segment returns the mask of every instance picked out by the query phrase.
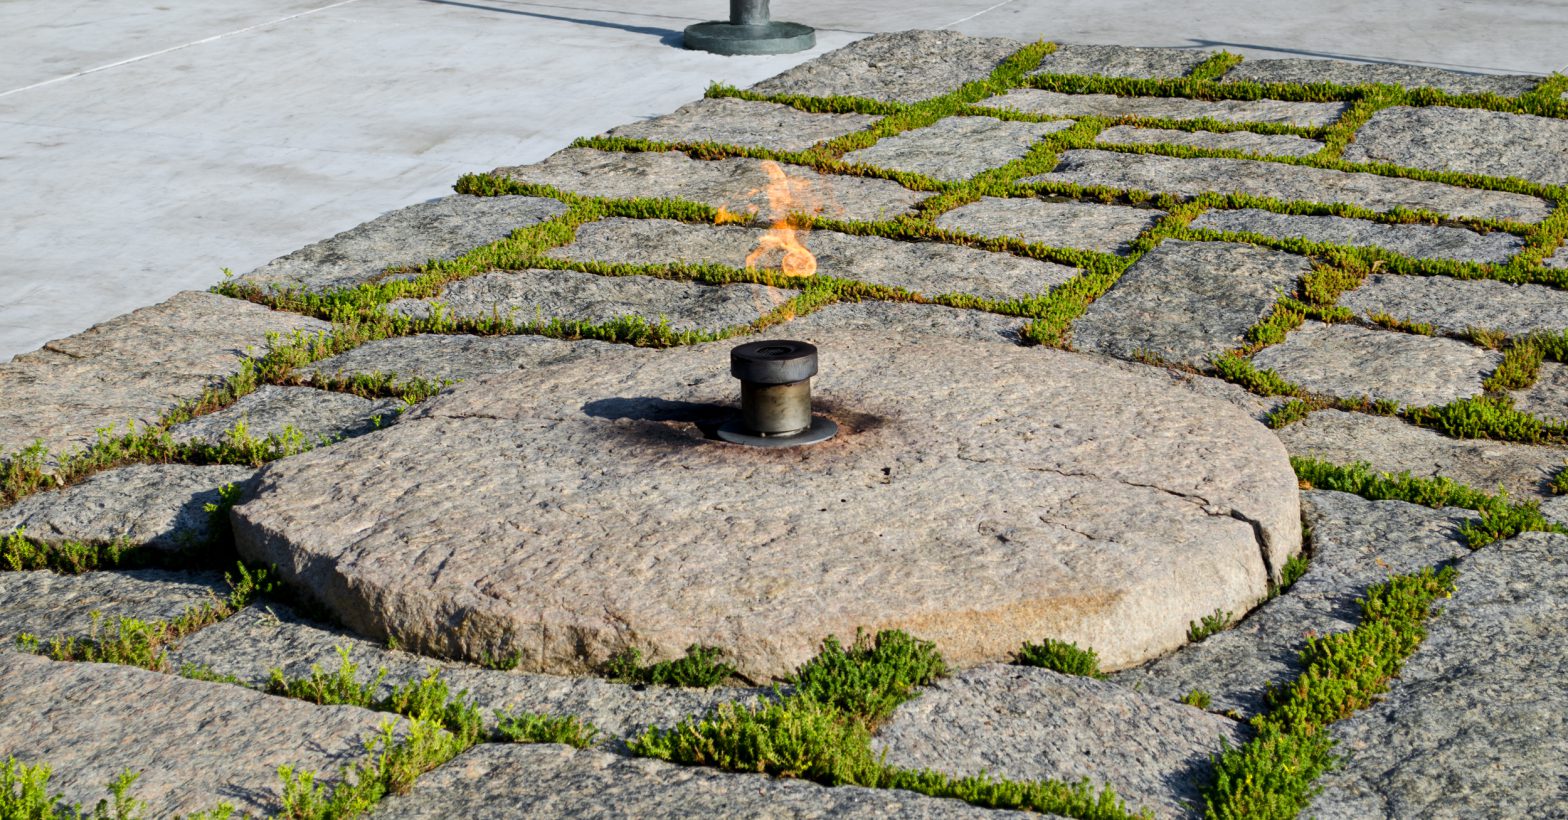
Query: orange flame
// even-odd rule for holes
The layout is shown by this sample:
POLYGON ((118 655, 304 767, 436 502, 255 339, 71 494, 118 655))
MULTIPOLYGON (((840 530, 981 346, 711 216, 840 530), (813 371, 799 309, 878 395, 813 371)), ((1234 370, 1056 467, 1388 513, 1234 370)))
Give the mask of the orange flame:
POLYGON ((798 234, 804 235, 806 228, 797 229, 790 221, 788 213, 796 205, 791 185, 804 185, 804 181, 791 181, 777 162, 766 160, 761 165, 770 178, 765 191, 771 210, 779 217, 761 238, 758 245, 746 258, 746 269, 755 270, 760 258, 769 251, 777 250, 783 253, 781 267, 785 276, 804 277, 813 275, 817 269, 816 257, 800 242, 798 234))

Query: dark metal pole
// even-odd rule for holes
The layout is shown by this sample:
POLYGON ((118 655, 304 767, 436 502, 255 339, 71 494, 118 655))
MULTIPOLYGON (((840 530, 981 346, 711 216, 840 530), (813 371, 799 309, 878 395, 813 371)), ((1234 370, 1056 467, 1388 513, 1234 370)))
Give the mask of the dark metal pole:
POLYGON ((767 25, 770 21, 768 0, 731 0, 730 24, 740 26, 748 26, 767 25))
POLYGON ((812 48, 815 44, 814 31, 811 27, 795 23, 771 21, 769 14, 769 0, 730 0, 730 21, 711 21, 688 26, 684 32, 684 45, 686 49, 701 50, 724 55, 754 55, 792 53, 812 48))

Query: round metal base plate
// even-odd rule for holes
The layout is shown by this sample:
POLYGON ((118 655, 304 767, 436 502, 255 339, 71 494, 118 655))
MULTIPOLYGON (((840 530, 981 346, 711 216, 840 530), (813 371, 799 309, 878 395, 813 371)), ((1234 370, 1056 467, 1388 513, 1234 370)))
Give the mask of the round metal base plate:
POLYGON ((760 436, 747 431, 738 419, 731 420, 718 429, 717 434, 720 438, 728 442, 750 446, 774 448, 801 446, 818 443, 833 438, 838 432, 838 425, 833 421, 824 417, 813 415, 811 424, 805 431, 789 436, 760 436))
POLYGON ((770 22, 764 25, 754 26, 735 25, 725 21, 711 21, 688 26, 684 31, 684 48, 692 50, 701 50, 722 55, 759 55, 793 53, 809 49, 815 46, 815 29, 801 24, 785 22, 770 22))

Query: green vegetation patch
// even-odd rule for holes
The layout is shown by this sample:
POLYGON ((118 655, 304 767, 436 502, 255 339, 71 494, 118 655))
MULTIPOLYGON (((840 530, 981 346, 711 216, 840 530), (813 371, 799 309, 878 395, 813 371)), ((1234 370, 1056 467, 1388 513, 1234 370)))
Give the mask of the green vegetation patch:
POLYGON ((641 651, 635 648, 629 648, 609 658, 600 668, 600 673, 610 680, 636 684, 696 688, 709 688, 720 685, 735 675, 735 669, 721 660, 726 652, 716 647, 694 644, 688 647, 683 657, 645 665, 641 663, 641 651))
POLYGON ((1466 439, 1490 439, 1531 444, 1560 444, 1568 441, 1568 424, 1542 419, 1514 407, 1512 398, 1506 395, 1486 395, 1456 400, 1440 406, 1407 409, 1401 414, 1411 423, 1431 428, 1453 438, 1466 439))
POLYGON ((1234 619, 1233 612, 1217 609, 1213 613, 1204 616, 1198 621, 1189 622, 1189 628, 1187 634, 1189 642, 1196 643, 1200 642, 1211 636, 1227 629, 1234 619))
POLYGON ((146 804, 129 796, 130 789, 139 775, 128 771, 122 773, 106 786, 111 797, 99 801, 91 811, 84 810, 80 804, 63 805, 63 794, 49 794, 48 783, 53 770, 46 764, 28 765, 9 755, 0 765, 0 818, 7 820, 128 820, 142 817, 146 804))
POLYGON ((1026 642, 1012 657, 1012 664, 1044 668, 1064 674, 1103 679, 1108 677, 1100 672, 1098 654, 1091 648, 1080 648, 1074 643, 1048 638, 1040 643, 1026 642))

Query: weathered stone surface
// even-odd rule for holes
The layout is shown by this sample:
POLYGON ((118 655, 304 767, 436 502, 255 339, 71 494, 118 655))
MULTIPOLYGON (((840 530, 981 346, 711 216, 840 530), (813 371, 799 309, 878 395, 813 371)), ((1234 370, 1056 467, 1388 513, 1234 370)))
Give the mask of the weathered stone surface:
POLYGON ((881 140, 871 147, 845 154, 844 161, 921 174, 947 181, 962 181, 1026 156, 1032 146, 1047 135, 1071 126, 1070 120, 1043 123, 1000 120, 984 116, 957 116, 946 118, 926 127, 904 132, 881 140))
POLYGON ((937 219, 937 227, 989 237, 1014 237, 1051 246, 1078 248, 1113 253, 1126 253, 1131 241, 1166 214, 1161 210, 1075 201, 1052 201, 1033 198, 1010 198, 984 197, 978 201, 944 214, 937 219))
POLYGON ((714 331, 749 323, 789 299, 789 294, 766 286, 742 283, 720 286, 642 276, 607 276, 568 270, 528 269, 517 271, 499 271, 464 279, 449 286, 439 298, 428 300, 398 300, 388 305, 390 311, 419 318, 431 314, 434 302, 442 304, 447 315, 470 318, 509 317, 520 323, 556 319, 601 323, 628 316, 639 316, 653 324, 665 318, 675 331, 705 330, 714 331))
POLYGON ((1191 159, 1089 150, 1066 151, 1054 172, 1027 178, 1022 181, 1054 181, 1193 196, 1206 192, 1247 194, 1290 201, 1343 202, 1383 212, 1396 208, 1424 209, 1450 215, 1538 222, 1550 213, 1550 206, 1541 199, 1518 194, 1462 188, 1438 183, 1259 161, 1209 158, 1191 159))
POLYGON ((1560 496, 1544 501, 1541 506, 1542 513, 1548 520, 1568 527, 1568 496, 1560 496))
MULTIPOLYGON (((819 275, 903 288, 928 295, 961 294, 1001 300, 1022 298, 1046 292, 1077 274, 1073 268, 1005 253, 995 253, 938 242, 906 242, 871 236, 856 236, 829 231, 797 232, 797 240, 815 256, 819 275)), ((669 221, 608 218, 581 227, 573 244, 552 250, 548 255, 561 259, 636 264, 662 264, 678 262, 746 267, 746 257, 758 247, 765 230, 732 226, 716 226, 669 221)), ((768 250, 757 261, 758 267, 778 270, 783 252, 768 250)))
POLYGON ((829 788, 808 781, 753 774, 731 774, 708 768, 681 766, 644 758, 630 758, 593 749, 579 750, 556 744, 492 744, 476 747, 420 778, 408 795, 388 798, 372 814, 379 820, 473 816, 506 818, 549 817, 588 818, 738 816, 768 818, 870 817, 875 818, 950 818, 1035 817, 1040 815, 982 809, 956 800, 932 798, 906 791, 843 786, 829 788))
POLYGON ((353 395, 309 388, 264 385, 223 410, 202 416, 171 428, 170 433, 177 442, 198 440, 214 444, 222 442, 237 423, 244 422, 247 435, 258 438, 284 434, 286 427, 292 427, 310 444, 334 441, 367 433, 395 422, 404 403, 395 399, 371 400, 353 395))
POLYGON ((1536 331, 1559 332, 1568 328, 1568 291, 1532 284, 1512 284, 1491 280, 1464 280, 1440 276, 1409 276, 1374 274, 1361 287, 1342 296, 1338 303, 1361 314, 1385 313, 1402 320, 1430 324, 1440 332, 1459 335, 1471 327, 1502 330, 1511 335, 1524 335, 1536 331))
POLYGON ((230 590, 219 572, 181 573, 161 570, 95 571, 78 575, 61 575, 46 571, 0 571, 0 650, 9 649, 15 636, 28 632, 46 643, 55 636, 85 636, 94 633, 94 612, 104 619, 103 629, 110 629, 114 618, 125 617, 146 620, 173 619, 189 608, 213 602, 230 590))
POLYGON ((1517 408, 1544 418, 1568 422, 1568 365, 1552 362, 1543 362, 1540 366, 1536 383, 1530 387, 1512 393, 1517 408))
POLYGON ((1167 48, 1128 47, 1112 45, 1088 45, 1058 44, 1055 50, 1041 61, 1040 68, 1035 74, 1067 74, 1135 78, 1173 78, 1185 76, 1194 68, 1212 56, 1214 52, 1167 48))
POLYGON ((1252 361, 1259 369, 1271 369, 1309 391, 1334 397, 1386 399, 1408 406, 1437 405, 1483 393, 1481 382, 1501 363, 1501 354, 1457 340, 1380 330, 1349 324, 1328 324, 1309 321, 1282 341, 1255 354, 1252 361))
POLYGON ((607 136, 677 143, 709 142, 782 151, 803 151, 818 143, 868 128, 877 122, 881 117, 849 113, 808 113, 787 105, 730 98, 706 98, 686 105, 667 115, 610 129, 607 136))
POLYGON ((1304 813, 1321 818, 1414 817, 1467 817, 1506 814, 1537 817, 1560 815, 1568 797, 1568 692, 1560 683, 1568 674, 1568 648, 1560 638, 1568 609, 1568 536, 1529 533, 1474 553, 1461 562, 1454 597, 1439 603, 1440 614, 1429 622, 1427 638, 1408 661, 1389 694, 1377 704, 1331 727, 1342 762, 1319 782, 1325 788, 1304 813))
POLYGON ((1269 314, 1278 298, 1293 291, 1300 276, 1312 269, 1305 257, 1234 243, 1202 243, 1168 240, 1141 258, 1071 326, 1074 348, 1131 358, 1148 353, 1170 362, 1204 368, 1212 357, 1241 345, 1247 329, 1269 314))
POLYGON ((1544 260, 1543 265, 1548 268, 1563 269, 1568 269, 1568 245, 1559 249, 1551 256, 1544 260))
POLYGON ((1102 131, 1096 138, 1097 144, 1165 144, 1207 149, 1219 149, 1243 151, 1258 155, 1308 156, 1322 150, 1323 142, 1290 135, 1260 134, 1248 131, 1218 132, 1116 126, 1102 131))
POLYGON ((1192 806, 1201 805, 1200 787, 1210 776, 1210 756, 1220 753, 1222 739, 1233 747, 1244 744, 1250 734, 1242 724, 1201 710, 1132 691, 1112 683, 1021 666, 986 665, 937 681, 899 709, 877 735, 873 745, 892 765, 964 775, 982 774, 1023 781, 1047 778, 1074 783, 1087 778, 1095 789, 1110 785, 1131 810, 1151 809, 1159 817, 1198 816, 1192 806))
POLYGON ((616 349, 617 345, 591 340, 568 342, 537 336, 478 337, 474 336, 421 334, 372 342, 342 354, 320 361, 304 369, 311 374, 346 377, 358 374, 394 374, 400 378, 421 378, 432 381, 459 381, 490 373, 524 370, 546 365, 589 358, 616 349))
POLYGON ((1396 472, 1408 471, 1419 477, 1446 477, 1489 493, 1504 488, 1514 499, 1540 498, 1547 483, 1568 458, 1568 448, 1516 444, 1485 440, 1457 440, 1434 431, 1410 425, 1397 418, 1329 410, 1312 414, 1307 419, 1279 430, 1278 435, 1292 455, 1313 457, 1345 466, 1363 460, 1379 471, 1396 472))
POLYGON ((1464 172, 1521 179, 1555 185, 1568 184, 1568 120, 1474 109, 1400 106, 1381 110, 1358 131, 1354 142, 1346 149, 1345 158, 1350 161, 1382 161, 1429 170, 1464 172))
POLYGON ((1525 75, 1489 75, 1471 74, 1421 66, 1381 63, 1372 64, 1320 59, 1287 58, 1277 59, 1247 60, 1232 69, 1222 78, 1223 82, 1249 81, 1263 83, 1281 83, 1298 84, 1329 83, 1341 85, 1390 84, 1409 88, 1428 87, 1454 94, 1477 94, 1492 93, 1512 97, 1530 91, 1542 78, 1525 75))
POLYGON ((1203 396, 1228 402, 1235 405, 1259 421, 1264 421, 1269 413, 1287 401, 1285 398, 1260 396, 1232 383, 1213 377, 1200 375, 1186 369, 1157 367, 1142 363, 1119 359, 1106 355, 1089 353, 1095 360, 1114 368, 1137 373, 1150 378, 1161 378, 1173 385, 1203 396))
POLYGON ((1372 501, 1338 492, 1310 491, 1303 495, 1304 518, 1312 533, 1311 563, 1307 572, 1279 597, 1267 602, 1232 627, 1139 668, 1118 673, 1113 680, 1149 695, 1176 700, 1197 689, 1211 694, 1213 711, 1235 710, 1248 717, 1262 711, 1267 685, 1285 686, 1300 673, 1299 654, 1309 636, 1350 630, 1361 620, 1357 600, 1368 586, 1382 581, 1392 574, 1413 572, 1462 557, 1470 552, 1459 536, 1459 526, 1475 517, 1473 511, 1457 508, 1437 510, 1397 501, 1372 501))
POLYGON ((516 196, 486 197, 454 195, 396 210, 279 258, 241 277, 241 281, 267 288, 319 291, 343 288, 381 279, 388 267, 421 265, 429 261, 451 259, 474 249, 506 238, 514 231, 565 213, 566 205, 554 199, 516 196))
MULTIPOLYGON (((1190 224, 1193 228, 1220 231, 1248 232, 1278 238, 1298 238, 1310 241, 1345 245, 1378 247, 1417 258, 1503 263, 1524 248, 1521 237, 1501 231, 1483 234, 1461 228, 1426 225, 1393 225, 1327 215, 1293 215, 1253 209, 1206 211, 1190 224)), ((1401 277, 1408 279, 1423 278, 1438 279, 1442 277, 1401 277)))
POLYGON ((682 199, 721 207, 740 214, 755 210, 761 220, 774 221, 791 212, 819 213, 838 218, 875 221, 891 219, 909 212, 913 205, 925 196, 889 180, 839 175, 822 175, 806 167, 746 158, 700 161, 676 152, 603 152, 586 148, 567 148, 534 165, 500 168, 494 172, 524 182, 548 185, 572 192, 596 197, 682 199), (789 205, 776 205, 769 195, 770 168, 788 177, 789 205))
POLYGON ((852 96, 890 102, 916 102, 949 93, 965 83, 985 79, 1009 56, 1026 44, 1012 39, 972 37, 949 31, 908 31, 872 35, 752 86, 751 90, 766 94, 789 94, 813 96, 852 96))
POLYGON ((1224 122, 1258 122, 1310 127, 1331 125, 1346 109, 1345 103, 1303 103, 1263 99, 1250 101, 1235 100, 1207 101, 1174 97, 1125 97, 1108 94, 1068 94, 1037 89, 1015 89, 1006 93, 980 101, 976 106, 999 109, 1009 109, 1031 114, 1073 117, 1080 116, 1161 118, 1178 120, 1207 118, 1224 122))
POLYGON ((974 310, 957 309, 944 306, 896 302, 866 301, 833 304, 777 327, 766 334, 772 337, 787 335, 808 337, 846 332, 865 332, 891 335, 922 334, 945 336, 975 342, 993 342, 1017 345, 1022 343, 1023 319, 974 310))
POLYGON ((8 455, 40 439, 55 452, 91 444, 99 428, 135 421, 147 425, 182 402, 197 399, 204 389, 236 371, 248 351, 263 352, 268 332, 328 330, 327 323, 204 292, 185 291, 157 305, 132 312, 0 364, 0 453, 8 455))
POLYGON ((156 464, 131 466, 101 472, 80 483, 61 489, 33 494, 0 511, 0 536, 24 527, 29 538, 53 544, 69 541, 88 543, 118 543, 162 549, 177 549, 204 544, 210 536, 209 517, 204 505, 220 501, 220 488, 225 485, 247 485, 257 470, 244 466, 156 464))
POLYGON ((594 364, 477 379, 419 406, 389 430, 272 464, 262 474, 256 497, 234 511, 240 554, 279 566, 281 575, 327 605, 355 631, 450 657, 520 654, 524 670, 576 672, 629 645, 664 659, 699 641, 724 648, 751 681, 788 674, 811 656, 826 635, 853 636, 857 627, 900 627, 932 639, 957 667, 1005 657, 1025 639, 1050 634, 1098 647, 1109 669, 1126 666, 1184 643, 1187 622, 1220 607, 1240 608, 1262 596, 1267 578, 1300 544, 1295 479, 1274 436, 1234 408, 1059 352, 880 334, 807 335, 826 353, 815 386, 820 411, 836 416, 843 430, 833 442, 802 450, 748 450, 707 440, 702 430, 734 412, 728 342, 660 351, 632 349, 594 364))
POLYGON ((92 806, 109 795, 105 786, 126 770, 139 774, 130 795, 146 803, 146 817, 166 817, 212 809, 225 802, 246 815, 269 814, 282 810, 279 765, 320 772, 317 783, 337 781, 339 768, 367 757, 363 741, 385 722, 401 723, 401 719, 355 707, 314 705, 265 695, 230 685, 196 681, 124 666, 52 661, 18 652, 0 656, 0 756, 52 767, 49 792, 62 794, 64 802, 92 806))

